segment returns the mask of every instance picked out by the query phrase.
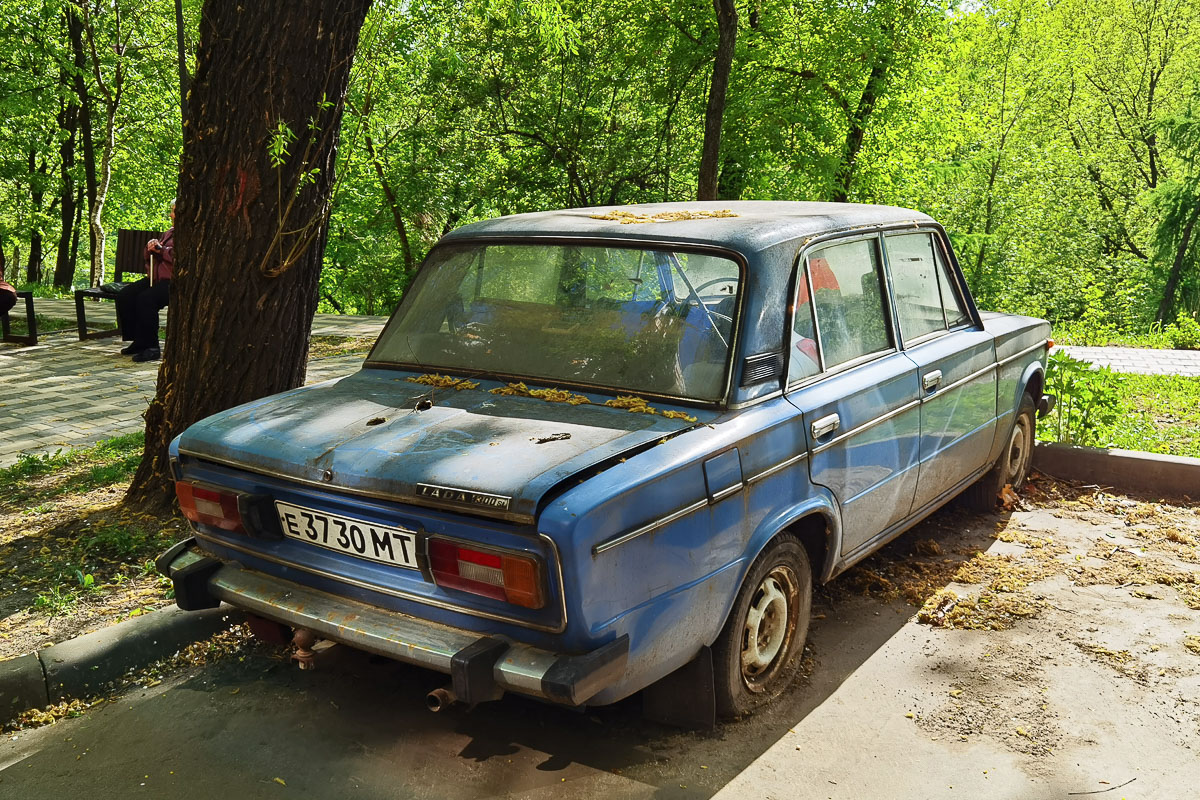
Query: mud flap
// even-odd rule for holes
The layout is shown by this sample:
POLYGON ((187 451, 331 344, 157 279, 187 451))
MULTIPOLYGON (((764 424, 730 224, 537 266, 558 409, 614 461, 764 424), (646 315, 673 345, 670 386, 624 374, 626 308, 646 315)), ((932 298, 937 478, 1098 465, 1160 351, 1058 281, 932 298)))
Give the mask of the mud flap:
POLYGON ((664 724, 689 729, 712 729, 716 722, 716 710, 713 667, 710 647, 702 647, 697 656, 682 667, 643 690, 643 714, 645 718, 664 724))

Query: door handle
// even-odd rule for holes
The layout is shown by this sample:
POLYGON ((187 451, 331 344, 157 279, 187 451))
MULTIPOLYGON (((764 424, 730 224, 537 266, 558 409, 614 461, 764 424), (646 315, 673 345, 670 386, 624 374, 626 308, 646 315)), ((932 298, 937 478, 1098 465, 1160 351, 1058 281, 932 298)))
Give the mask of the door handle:
POLYGON ((840 417, 836 412, 814 421, 811 426, 811 431, 813 438, 820 438, 833 432, 839 428, 840 424, 840 417))
POLYGON ((939 370, 935 370, 925 374, 922 379, 923 388, 927 391, 932 391, 940 384, 942 377, 942 372, 939 370))

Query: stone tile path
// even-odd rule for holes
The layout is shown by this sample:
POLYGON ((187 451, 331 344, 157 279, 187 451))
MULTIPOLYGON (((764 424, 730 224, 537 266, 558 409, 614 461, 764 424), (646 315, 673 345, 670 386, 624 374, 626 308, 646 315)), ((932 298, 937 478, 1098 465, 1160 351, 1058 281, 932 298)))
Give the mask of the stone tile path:
POLYGON ((1107 366, 1118 372, 1163 375, 1178 375, 1194 377, 1200 377, 1200 351, 1188 350, 1162 350, 1137 348, 1064 346, 1060 348, 1073 358, 1091 362, 1099 366, 1107 366))
MULTIPOLYGON (((117 338, 79 341, 74 328, 43 335, 35 348, 0 343, 0 468, 13 464, 21 453, 51 453, 59 449, 82 446, 144 428, 142 416, 154 394, 159 362, 136 364, 118 352, 123 343, 117 338)), ((313 334, 376 337, 387 318, 318 315, 313 326, 313 334)), ((359 367, 363 357, 351 355, 310 360, 307 378, 310 383, 351 373, 359 367)), ((74 319, 74 301, 38 299, 35 304, 39 315, 74 319)), ((88 323, 113 324, 113 303, 97 303, 88 308, 88 323)))

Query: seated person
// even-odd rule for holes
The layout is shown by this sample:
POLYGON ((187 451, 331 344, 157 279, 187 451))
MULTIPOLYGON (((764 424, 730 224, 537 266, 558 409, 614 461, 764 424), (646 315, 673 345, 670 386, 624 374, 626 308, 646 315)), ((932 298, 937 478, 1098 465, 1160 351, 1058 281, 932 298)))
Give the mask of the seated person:
POLYGON ((16 289, 10 284, 6 282, 0 276, 0 313, 4 313, 10 310, 15 306, 17 299, 16 289))
MULTIPOLYGON (((125 286, 116 297, 117 321, 124 340, 132 343, 121 350, 122 355, 131 355, 134 362, 157 361, 161 356, 158 340, 159 311, 167 305, 175 257, 173 239, 174 230, 173 225, 160 239, 152 239, 146 244, 145 255, 147 277, 125 286)), ((175 216, 175 200, 170 206, 170 216, 173 224, 175 216)))

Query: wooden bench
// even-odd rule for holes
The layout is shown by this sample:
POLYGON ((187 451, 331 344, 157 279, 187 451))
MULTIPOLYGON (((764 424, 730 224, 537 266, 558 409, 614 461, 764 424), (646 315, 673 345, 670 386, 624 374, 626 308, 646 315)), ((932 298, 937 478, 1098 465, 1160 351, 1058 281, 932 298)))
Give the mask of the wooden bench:
POLYGON ((0 313, 0 328, 3 342, 30 345, 36 345, 38 340, 38 334, 32 292, 18 291, 17 296, 18 300, 24 300, 27 325, 27 334, 23 336, 12 334, 10 330, 10 312, 16 310, 16 306, 10 311, 0 313))
MULTIPOLYGON (((119 229, 118 233, 114 279, 115 284, 122 284, 124 275, 134 275, 140 278, 145 275, 144 255, 146 241, 162 237, 162 232, 130 229, 119 229)), ((79 340, 102 338, 120 335, 119 321, 115 328, 88 331, 86 317, 85 300, 115 300, 120 289, 106 289, 114 284, 106 284, 102 286, 76 290, 74 294, 77 317, 77 325, 79 340)))

